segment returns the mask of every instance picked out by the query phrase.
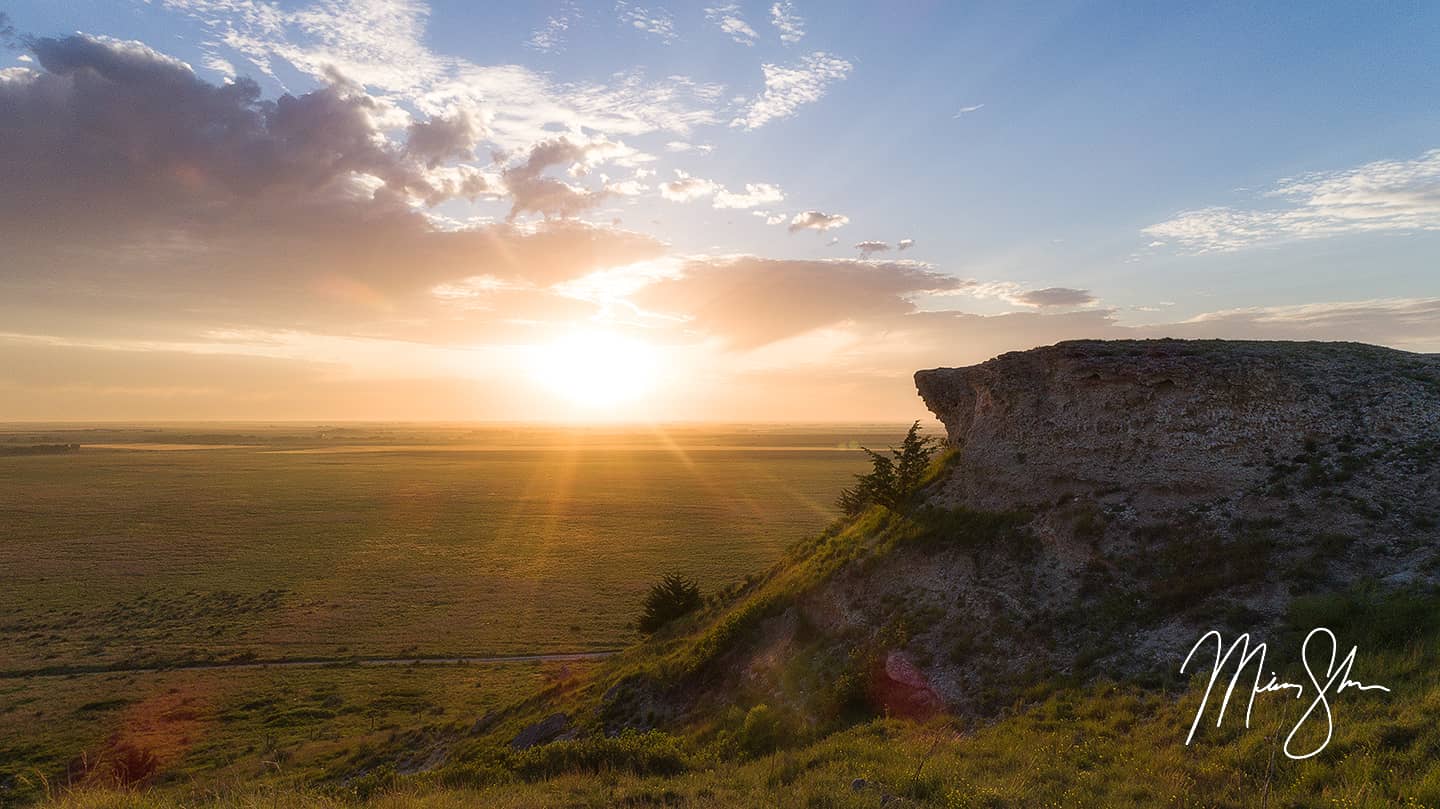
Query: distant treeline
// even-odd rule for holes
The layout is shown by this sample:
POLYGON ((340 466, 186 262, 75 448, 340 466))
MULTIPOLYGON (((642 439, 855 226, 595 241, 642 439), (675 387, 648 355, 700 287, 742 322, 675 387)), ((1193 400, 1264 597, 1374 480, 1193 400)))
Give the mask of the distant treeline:
POLYGON ((42 444, 15 446, 8 446, 0 445, 0 456, 19 455, 42 455, 78 452, 82 446, 77 443, 61 443, 59 444, 42 444))

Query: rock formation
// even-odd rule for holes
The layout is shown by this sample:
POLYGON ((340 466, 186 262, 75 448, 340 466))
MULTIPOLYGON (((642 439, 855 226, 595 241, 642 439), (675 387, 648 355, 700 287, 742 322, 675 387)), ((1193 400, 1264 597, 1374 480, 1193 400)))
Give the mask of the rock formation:
POLYGON ((937 710, 983 715, 1002 709, 1037 683, 1110 679, 1134 683, 1173 681, 1189 648, 1209 629, 1273 640, 1288 628, 1296 598, 1435 587, 1440 581, 1440 361, 1433 357, 1356 344, 1156 340, 1068 343, 1004 355, 973 367, 917 372, 918 392, 946 427, 951 450, 934 482, 906 509, 876 508, 796 549, 776 568, 715 603, 688 630, 625 663, 634 673, 604 685, 605 732, 628 726, 681 725, 761 701, 803 717, 834 717, 860 704, 873 713, 923 716, 937 710))
POLYGON ((1066 494, 1095 496, 1121 488, 1130 502, 1176 505, 1245 494, 1274 476, 1276 466, 1336 446, 1336 453, 1315 458, 1326 478, 1341 475, 1363 463, 1369 473, 1355 488, 1372 490, 1377 483, 1401 482, 1400 491, 1368 493, 1408 500, 1403 489, 1427 494, 1402 449, 1440 438, 1440 359, 1361 344, 1154 340, 1150 341, 1075 341, 1001 356, 973 367, 924 370, 914 375, 919 394, 948 430, 949 443, 963 454, 942 494, 947 501, 982 508, 1016 508, 1066 494))

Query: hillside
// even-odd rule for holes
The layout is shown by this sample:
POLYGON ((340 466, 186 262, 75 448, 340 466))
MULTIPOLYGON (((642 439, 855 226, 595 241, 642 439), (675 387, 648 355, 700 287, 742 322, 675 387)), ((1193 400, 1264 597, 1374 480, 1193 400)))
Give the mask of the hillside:
POLYGON ((950 451, 917 505, 904 515, 878 508, 794 551, 789 561, 713 609, 705 623, 632 654, 637 671, 617 678, 600 703, 597 728, 703 725, 727 706, 767 703, 812 730, 847 716, 991 715, 1034 685, 1049 681, 1090 682, 1098 676, 1154 684, 1170 681, 1189 647, 1209 628, 1265 635, 1279 629, 1295 598, 1371 587, 1386 590, 1434 586, 1440 573, 1440 368, 1435 358, 1363 345, 1148 341, 1070 343, 1002 356, 975 367, 917 372, 918 392, 947 429, 950 451))

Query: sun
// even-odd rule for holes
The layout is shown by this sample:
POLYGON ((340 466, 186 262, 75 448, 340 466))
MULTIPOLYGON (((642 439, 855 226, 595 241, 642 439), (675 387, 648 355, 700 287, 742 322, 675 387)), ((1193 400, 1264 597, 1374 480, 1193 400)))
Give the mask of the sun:
POLYGON ((642 341, 605 330, 576 330, 534 350, 530 370, 533 377, 540 385, 571 404, 588 409, 604 409, 637 402, 654 391, 659 377, 659 356, 654 347, 642 341))

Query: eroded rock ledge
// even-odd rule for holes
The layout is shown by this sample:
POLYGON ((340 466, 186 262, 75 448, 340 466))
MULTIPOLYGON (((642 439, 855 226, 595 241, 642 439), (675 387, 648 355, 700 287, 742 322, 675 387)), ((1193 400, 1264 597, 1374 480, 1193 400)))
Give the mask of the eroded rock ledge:
MULTIPOLYGON (((1440 440, 1440 358, 1355 343, 1148 340, 1144 341, 1074 341, 1003 355, 971 367, 924 370, 914 374, 918 393, 947 429, 949 442, 963 454, 941 497, 950 502, 980 508, 1013 508, 1066 495, 1093 495, 1118 488, 1129 492, 1138 506, 1207 501, 1221 495, 1251 490, 1272 476, 1277 465, 1314 451, 1317 442, 1342 445, 1329 462, 1353 465, 1385 446, 1440 440)), ((1322 456, 1317 474, 1344 474, 1344 469, 1328 469, 1322 456)))

